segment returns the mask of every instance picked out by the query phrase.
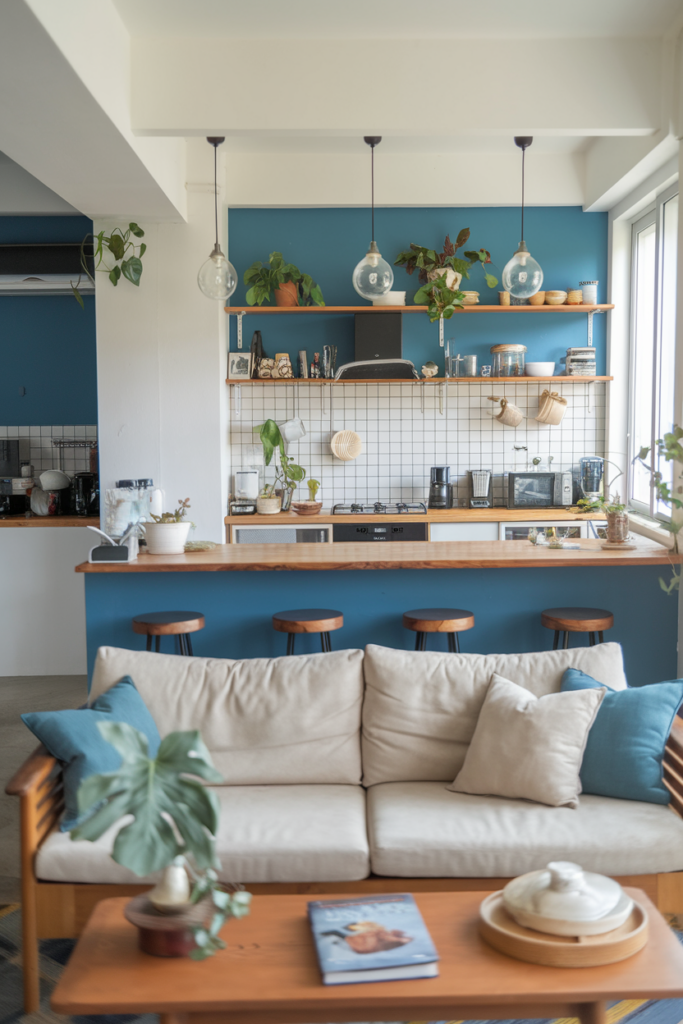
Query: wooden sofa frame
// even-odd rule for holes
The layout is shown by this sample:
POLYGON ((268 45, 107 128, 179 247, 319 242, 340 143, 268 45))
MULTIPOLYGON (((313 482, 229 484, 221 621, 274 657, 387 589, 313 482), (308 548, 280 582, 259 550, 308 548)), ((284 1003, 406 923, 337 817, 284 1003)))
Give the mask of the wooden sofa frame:
MULTIPOLYGON (((24 1007, 27 1014, 39 1008, 38 940, 42 938, 78 937, 97 901, 113 896, 134 895, 147 889, 149 885, 135 885, 49 882, 36 879, 34 867, 37 852, 49 833, 57 827, 64 806, 62 773, 58 763, 41 745, 26 761, 6 786, 6 793, 20 797, 20 819, 24 1007)), ((502 888, 509 878, 399 878, 371 876, 361 881, 319 883, 248 883, 249 890, 255 894, 290 893, 314 894, 329 893, 376 893, 409 890, 415 892, 450 891, 492 891, 502 888)), ((618 878, 621 884, 642 888, 663 913, 683 913, 683 871, 669 873, 623 876, 618 878)), ((671 793, 670 809, 683 818, 683 721, 676 717, 665 751, 663 770, 664 783, 671 793)))

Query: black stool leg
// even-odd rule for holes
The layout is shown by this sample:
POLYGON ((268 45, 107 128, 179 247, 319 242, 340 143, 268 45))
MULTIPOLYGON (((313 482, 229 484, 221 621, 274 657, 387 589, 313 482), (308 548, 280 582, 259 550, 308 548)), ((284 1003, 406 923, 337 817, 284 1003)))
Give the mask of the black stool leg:
POLYGON ((188 634, 179 634, 180 648, 181 655, 185 656, 189 656, 188 643, 188 634))
POLYGON ((146 650, 149 652, 153 651, 152 650, 152 637, 149 633, 146 637, 146 650))
POLYGON ((553 650, 557 650, 558 648, 559 641, 560 637, 560 631, 555 629, 554 634, 553 650))
POLYGON ((287 648, 286 655, 290 656, 294 654, 294 644, 295 634, 291 633, 287 633, 287 648))
POLYGON ((457 653, 456 640, 457 634, 453 633, 447 633, 448 647, 448 651, 451 653, 457 653))
POLYGON ((416 632, 415 651, 420 651, 421 649, 421 641, 422 635, 420 632, 416 632))
POLYGON ((160 652, 160 635, 156 635, 155 638, 155 652, 158 653, 160 652))
POLYGON ((324 631, 320 633, 321 647, 322 653, 327 653, 326 634, 324 631))
POLYGON ((329 631, 324 631, 326 632, 321 633, 321 641, 322 649, 324 653, 330 653, 332 649, 331 646, 331 639, 329 631))
POLYGON ((456 654, 461 652, 461 647, 459 635, 459 631, 454 634, 455 646, 455 650, 456 654))
POLYGON ((565 629, 564 636, 563 649, 568 649, 569 645, 569 631, 565 629))
POLYGON ((598 631, 599 642, 600 644, 604 643, 604 637, 602 629, 601 631, 598 631))
POLYGON ((595 638, 595 633, 591 631, 590 633, 589 631, 589 646, 595 646, 596 641, 595 638))
POLYGON ((186 655, 193 656, 193 651, 191 639, 191 634, 185 634, 184 636, 186 652, 186 655))

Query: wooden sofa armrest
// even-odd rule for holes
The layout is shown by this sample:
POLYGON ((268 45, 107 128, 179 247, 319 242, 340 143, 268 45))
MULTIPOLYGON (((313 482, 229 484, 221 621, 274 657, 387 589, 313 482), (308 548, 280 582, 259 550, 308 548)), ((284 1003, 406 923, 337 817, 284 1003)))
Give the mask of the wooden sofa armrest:
POLYGON ((20 767, 6 785, 5 792, 10 795, 24 796, 41 784, 52 771, 58 762, 48 753, 44 745, 40 744, 20 767))
POLYGON ((663 781, 671 796, 670 807, 683 818, 683 720, 676 715, 665 749, 663 763, 663 781))
POLYGON ((64 795, 62 769, 57 760, 48 753, 44 746, 40 745, 28 758, 6 785, 5 793, 19 796, 21 801, 21 833, 22 865, 24 870, 32 864, 33 856, 45 837, 55 826, 64 808, 64 795))

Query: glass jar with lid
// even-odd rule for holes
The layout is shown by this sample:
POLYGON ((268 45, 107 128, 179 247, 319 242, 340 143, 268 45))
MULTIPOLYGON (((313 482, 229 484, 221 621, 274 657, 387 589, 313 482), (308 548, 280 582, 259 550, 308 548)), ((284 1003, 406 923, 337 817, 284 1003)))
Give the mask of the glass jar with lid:
POLYGON ((525 360, 526 346, 518 344, 499 344, 491 347, 490 351, 493 357, 493 365, 492 376, 497 377, 523 376, 525 371, 525 360))

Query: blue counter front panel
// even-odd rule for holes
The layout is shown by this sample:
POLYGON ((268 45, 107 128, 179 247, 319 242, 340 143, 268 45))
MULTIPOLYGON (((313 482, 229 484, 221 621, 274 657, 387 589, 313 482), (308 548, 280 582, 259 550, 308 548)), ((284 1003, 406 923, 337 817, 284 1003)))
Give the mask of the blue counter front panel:
MULTIPOLYGON (((402 628, 402 613, 411 608, 449 606, 469 609, 475 614, 475 628, 460 635, 463 653, 506 653, 550 650, 554 634, 540 625, 540 611, 553 606, 589 606, 612 610, 616 624, 604 637, 623 644, 627 677, 632 686, 676 678, 677 598, 663 594, 657 579, 670 573, 665 566, 603 568, 452 569, 344 571, 129 573, 89 574, 85 576, 89 675, 99 645, 144 649, 146 639, 131 632, 132 616, 151 611, 190 610, 204 613, 207 627, 192 636, 195 655, 237 659, 285 655, 286 637, 272 630, 271 614, 288 609, 317 607, 338 609, 344 613, 345 628, 331 635, 333 648, 362 648, 368 643, 413 650, 415 635, 402 628)), ((297 653, 320 651, 319 637, 297 636, 297 653)), ((446 650, 446 637, 429 637, 428 648, 446 650)), ((173 653, 173 639, 162 638, 162 650, 173 653)), ((587 644, 586 636, 571 638, 572 644, 587 644)))

